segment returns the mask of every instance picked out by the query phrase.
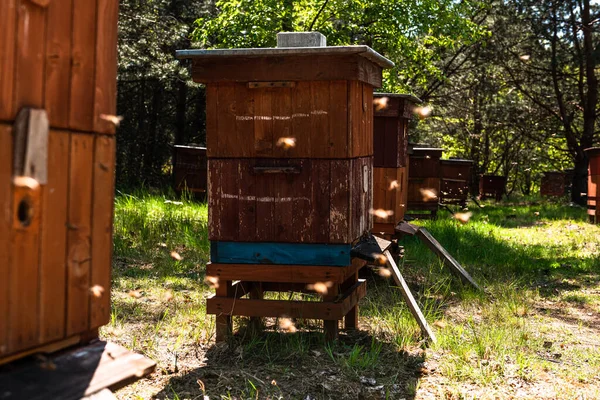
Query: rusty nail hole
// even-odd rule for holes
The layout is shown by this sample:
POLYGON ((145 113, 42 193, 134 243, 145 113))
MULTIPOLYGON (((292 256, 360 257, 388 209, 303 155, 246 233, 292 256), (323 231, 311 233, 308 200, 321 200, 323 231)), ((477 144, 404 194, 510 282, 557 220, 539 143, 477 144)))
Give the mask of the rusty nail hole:
POLYGON ((20 201, 17 210, 17 218, 21 225, 21 226, 25 227, 30 226, 33 212, 30 202, 29 198, 25 198, 20 201))

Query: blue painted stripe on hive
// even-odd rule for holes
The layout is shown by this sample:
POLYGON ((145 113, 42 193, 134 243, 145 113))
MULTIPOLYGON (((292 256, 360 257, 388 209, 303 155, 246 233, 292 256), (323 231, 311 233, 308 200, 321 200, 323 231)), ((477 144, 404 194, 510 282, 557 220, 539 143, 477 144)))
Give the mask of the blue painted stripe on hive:
POLYGON ((351 264, 350 250, 351 252, 351 244, 320 244, 290 243, 223 242, 211 241, 211 259, 212 263, 245 264, 276 264, 299 265, 340 266, 347 266, 351 264))

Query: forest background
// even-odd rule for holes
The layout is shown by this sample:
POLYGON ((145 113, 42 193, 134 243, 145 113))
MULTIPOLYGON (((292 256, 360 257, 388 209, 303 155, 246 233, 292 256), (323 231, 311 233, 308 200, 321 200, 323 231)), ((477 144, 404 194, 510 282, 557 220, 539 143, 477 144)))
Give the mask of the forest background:
POLYGON ((192 48, 274 47, 278 31, 319 31, 327 37, 328 45, 366 44, 393 61, 397 67, 384 73, 384 92, 409 93, 421 98, 433 110, 429 118, 413 120, 410 141, 446 148, 445 157, 457 157, 475 160, 475 175, 487 173, 508 176, 508 192, 535 193, 543 172, 574 168, 572 201, 584 205, 588 161, 583 150, 599 144, 600 140, 596 125, 598 110, 597 62, 600 58, 598 35, 600 8, 598 2, 587 0, 328 0, 121 0, 119 38, 118 111, 124 118, 118 131, 117 186, 130 188, 143 186, 161 188, 169 186, 174 144, 205 144, 205 88, 191 81, 188 64, 175 58, 175 49, 192 48))

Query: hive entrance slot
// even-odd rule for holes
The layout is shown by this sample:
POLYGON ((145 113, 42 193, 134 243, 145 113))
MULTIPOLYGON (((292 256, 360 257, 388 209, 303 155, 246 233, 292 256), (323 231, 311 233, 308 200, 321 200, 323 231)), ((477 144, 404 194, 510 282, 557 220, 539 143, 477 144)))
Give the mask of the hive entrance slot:
POLYGON ((33 210, 30 199, 28 198, 23 198, 19 203, 17 210, 17 218, 22 227, 26 227, 30 225, 32 220, 33 210))

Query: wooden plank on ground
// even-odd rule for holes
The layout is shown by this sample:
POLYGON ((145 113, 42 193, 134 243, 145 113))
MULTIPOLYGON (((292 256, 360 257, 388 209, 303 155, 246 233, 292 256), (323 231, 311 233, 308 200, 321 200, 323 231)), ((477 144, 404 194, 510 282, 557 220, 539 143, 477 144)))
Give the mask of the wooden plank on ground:
POLYGON ((424 336, 426 336, 434 343, 437 341, 434 333, 428 324, 410 290, 406 282, 400 272, 389 250, 385 250, 384 254, 387 259, 387 263, 392 271, 392 276, 396 284, 400 289, 403 297, 409 309, 419 325, 424 336))
POLYGON ((72 66, 71 73, 69 127, 75 130, 90 132, 94 129, 94 111, 96 56, 97 14, 97 0, 73 0, 73 17, 72 38, 72 66))
POLYGON ((416 235, 419 229, 419 227, 415 225, 402 221, 404 222, 400 222, 396 227, 395 230, 400 233, 405 234, 412 236, 416 235))
POLYGON ((13 94, 14 87, 15 57, 16 48, 17 0, 2 0, 0 3, 0 120, 9 121, 14 120, 16 112, 14 107, 13 94))
POLYGON ((44 102, 45 52, 46 17, 47 9, 27 0, 19 1, 17 29, 16 63, 14 80, 15 84, 15 98, 16 102, 15 111, 19 110, 23 107, 29 107, 44 108, 44 102))
POLYGON ((91 232, 93 171, 94 151, 94 136, 86 134, 76 134, 71 135, 68 208, 68 222, 67 261, 67 313, 66 330, 68 335, 87 331, 89 324, 90 273, 91 263, 91 232))
POLYGON ((73 0, 52 0, 48 6, 48 25, 46 35, 46 59, 44 105, 50 121, 50 125, 54 128, 69 128, 69 105, 71 70, 71 48, 73 16, 71 12, 73 0))
POLYGON ((115 132, 115 125, 101 116, 103 115, 116 115, 117 67, 117 23, 119 11, 119 4, 118 0, 97 0, 97 24, 96 47, 95 89, 94 102, 94 131, 104 133, 111 134, 115 132))
MULTIPOLYGON (((10 252, 12 216, 12 171, 13 167, 12 154, 13 149, 12 134, 12 127, 8 125, 0 125, 0 321, 8 321, 9 311, 9 279, 11 267, 10 252)), ((8 352, 8 332, 10 328, 10 324, 6 323, 0 324, 0 359, 8 352)))
POLYGON ((417 231, 417 235, 437 256, 441 258, 445 265, 451 269, 449 270, 465 284, 469 284, 478 290, 482 290, 481 288, 470 275, 441 245, 425 228, 419 228, 417 231))
POLYGON ((51 363, 57 368, 40 368, 39 361, 34 360, 16 365, 0 374, 0 385, 3 389, 4 399, 9 400, 15 399, 44 400, 78 400, 86 396, 90 396, 106 388, 118 388, 123 384, 140 378, 152 372, 155 367, 155 362, 115 344, 98 341, 98 342, 50 357, 46 363, 51 363))
POLYGON ((91 280, 90 287, 95 288, 91 293, 90 300, 90 322, 89 329, 97 328, 109 322, 111 309, 110 304, 111 269, 112 257, 112 241, 114 206, 113 196, 114 192, 116 139, 111 136, 97 136, 94 149, 93 182, 92 214, 94 222, 93 221, 91 236, 93 245, 91 251, 91 280))
POLYGON ((45 343, 63 338, 65 330, 65 302, 66 272, 65 263, 67 228, 68 183, 70 134, 64 131, 52 131, 49 136, 48 149, 48 183, 43 189, 43 208, 50 211, 44 213, 42 224, 43 228, 41 240, 40 259, 40 342, 45 343))

